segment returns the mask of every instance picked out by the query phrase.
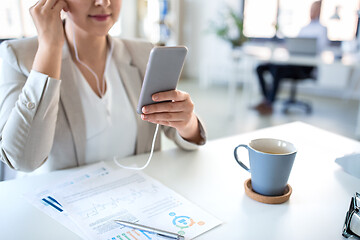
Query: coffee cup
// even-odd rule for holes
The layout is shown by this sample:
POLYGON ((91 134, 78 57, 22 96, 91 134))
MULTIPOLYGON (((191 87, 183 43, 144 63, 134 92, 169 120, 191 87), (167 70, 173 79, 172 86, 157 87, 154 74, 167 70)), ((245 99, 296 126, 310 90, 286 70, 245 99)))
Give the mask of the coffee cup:
POLYGON ((277 139, 263 138, 253 140, 248 144, 241 144, 234 149, 234 156, 238 164, 247 171, 251 173, 251 184, 254 191, 262 195, 269 196, 278 196, 283 195, 287 184, 297 151, 295 147, 292 143, 277 139), (245 165, 239 158, 237 153, 239 148, 243 147, 247 149, 249 158, 250 168, 245 165))

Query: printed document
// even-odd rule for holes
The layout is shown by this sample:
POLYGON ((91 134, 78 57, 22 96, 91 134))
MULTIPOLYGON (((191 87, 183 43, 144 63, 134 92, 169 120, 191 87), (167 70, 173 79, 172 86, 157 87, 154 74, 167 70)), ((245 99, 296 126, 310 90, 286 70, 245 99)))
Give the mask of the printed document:
POLYGON ((82 237, 87 239, 122 240, 161 239, 165 239, 148 232, 125 227, 114 222, 114 219, 138 223, 182 235, 187 239, 191 239, 221 224, 219 220, 181 196, 158 181, 139 171, 108 167, 106 163, 103 162, 86 167, 57 184, 38 191, 34 194, 26 194, 32 203, 82 237))

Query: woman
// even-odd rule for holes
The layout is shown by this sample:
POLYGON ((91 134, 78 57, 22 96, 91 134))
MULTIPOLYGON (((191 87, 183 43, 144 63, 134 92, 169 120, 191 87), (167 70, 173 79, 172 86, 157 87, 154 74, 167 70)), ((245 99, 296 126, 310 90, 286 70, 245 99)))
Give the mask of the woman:
MULTIPOLYGON (((122 157, 150 151, 152 139, 155 129, 154 123, 162 124, 166 135, 175 141, 182 149, 191 150, 205 142, 205 135, 202 127, 193 111, 194 107, 189 94, 176 90, 154 94, 154 101, 173 100, 169 102, 155 104, 144 107, 140 120, 135 111, 148 58, 152 44, 145 42, 112 38, 107 33, 118 19, 121 7, 121 0, 40 0, 30 10, 39 37, 6 42, 1 45, 0 53, 3 60, 2 74, 0 80, 0 131, 1 160, 16 170, 31 172, 41 166, 39 170, 46 171, 71 167, 115 157, 122 157), (62 21, 60 17, 61 9, 67 13, 66 21, 62 21)), ((156 140, 155 150, 160 149, 160 137, 156 140)))

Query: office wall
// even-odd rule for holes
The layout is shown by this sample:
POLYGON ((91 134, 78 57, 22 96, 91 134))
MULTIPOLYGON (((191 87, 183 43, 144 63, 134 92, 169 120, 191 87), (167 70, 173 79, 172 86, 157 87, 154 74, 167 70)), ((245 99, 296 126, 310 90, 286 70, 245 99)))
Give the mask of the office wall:
POLYGON ((229 67, 230 45, 216 37, 215 34, 210 32, 209 29, 210 21, 217 21, 221 12, 227 4, 236 9, 240 9, 241 1, 239 0, 215 0, 211 1, 205 0, 183 0, 183 42, 189 49, 189 53, 183 75, 185 77, 193 79, 197 79, 204 75, 204 72, 211 72, 214 78, 224 78, 228 77, 225 69, 229 67))

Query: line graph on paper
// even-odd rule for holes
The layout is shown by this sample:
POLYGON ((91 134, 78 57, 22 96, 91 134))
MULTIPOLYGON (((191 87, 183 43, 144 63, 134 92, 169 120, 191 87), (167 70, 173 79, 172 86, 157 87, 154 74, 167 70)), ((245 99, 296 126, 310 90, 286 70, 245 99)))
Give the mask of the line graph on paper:
POLYGON ((141 174, 135 173, 113 181, 109 181, 99 186, 96 183, 99 179, 93 179, 89 180, 83 188, 77 188, 75 192, 70 193, 63 196, 63 200, 68 204, 74 203, 94 196, 110 192, 110 193, 116 191, 121 192, 124 199, 128 198, 129 200, 133 199, 133 196, 129 197, 129 195, 134 195, 153 191, 158 187, 153 184, 151 185, 144 185, 146 180, 141 174), (128 188, 125 187, 132 184, 137 186, 129 189, 128 188), (127 191, 133 191, 128 193, 123 193, 124 189, 128 189, 127 191))
POLYGON ((96 216, 102 212, 107 211, 117 210, 129 205, 135 204, 138 199, 145 198, 150 195, 155 194, 159 191, 158 186, 151 184, 148 188, 144 189, 134 189, 132 188, 127 191, 127 193, 124 193, 120 196, 116 196, 109 194, 109 196, 106 200, 102 198, 99 202, 92 202, 90 208, 83 209, 77 213, 83 218, 90 218, 96 216))

